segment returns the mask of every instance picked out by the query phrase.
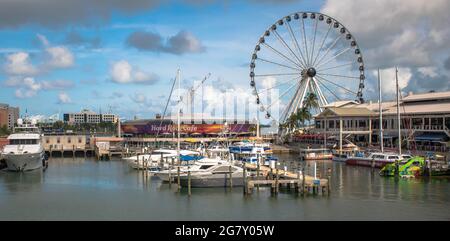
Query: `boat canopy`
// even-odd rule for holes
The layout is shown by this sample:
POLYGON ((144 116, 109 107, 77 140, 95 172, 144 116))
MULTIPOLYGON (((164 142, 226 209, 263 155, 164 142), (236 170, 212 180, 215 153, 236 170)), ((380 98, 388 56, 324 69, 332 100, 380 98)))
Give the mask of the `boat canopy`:
POLYGON ((203 158, 203 156, 199 156, 185 155, 180 155, 180 160, 183 161, 194 161, 199 160, 203 158))

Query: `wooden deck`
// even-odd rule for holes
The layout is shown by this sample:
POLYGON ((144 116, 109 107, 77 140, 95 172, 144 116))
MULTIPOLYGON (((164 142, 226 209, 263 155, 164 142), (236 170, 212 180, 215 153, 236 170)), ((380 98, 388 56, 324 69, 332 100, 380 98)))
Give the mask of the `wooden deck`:
POLYGON ((270 186, 272 194, 278 194, 280 187, 285 187, 303 195, 308 193, 317 194, 321 193, 323 194, 328 193, 329 195, 330 190, 329 179, 314 179, 314 177, 307 175, 293 172, 275 168, 275 169, 265 166, 260 166, 258 171, 258 166, 255 164, 246 164, 244 168, 246 170, 257 171, 259 174, 259 176, 253 179, 247 178, 244 189, 244 194, 251 194, 256 186, 257 190, 261 186, 270 186))

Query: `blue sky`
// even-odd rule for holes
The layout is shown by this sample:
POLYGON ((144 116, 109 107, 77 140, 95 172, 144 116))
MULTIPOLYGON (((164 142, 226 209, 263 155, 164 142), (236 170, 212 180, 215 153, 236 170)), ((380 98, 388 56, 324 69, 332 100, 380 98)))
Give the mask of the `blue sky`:
MULTIPOLYGON (((108 7, 97 6, 94 1, 83 2, 87 7, 73 5, 73 11, 83 12, 79 19, 70 19, 71 13, 63 14, 67 10, 59 4, 51 5, 52 1, 46 1, 46 5, 25 17, 4 16, 0 18, 0 82, 0 102, 21 107, 22 114, 26 108, 31 115, 49 115, 59 112, 75 112, 84 108, 106 111, 110 108, 125 118, 136 116, 149 118, 161 112, 170 89, 171 79, 175 77, 177 68, 181 67, 184 86, 191 86, 194 81, 202 79, 207 73, 211 73, 210 80, 230 88, 248 89, 248 64, 259 36, 279 18, 298 11, 324 11, 341 20, 356 36, 367 53, 365 61, 369 61, 368 82, 374 78, 370 75, 377 66, 387 71, 395 65, 401 67, 405 91, 426 91, 437 88, 448 89, 448 69, 446 62, 450 55, 448 50, 436 52, 435 48, 443 49, 447 45, 438 39, 448 37, 448 31, 440 27, 433 47, 420 45, 420 38, 416 33, 423 33, 422 21, 448 20, 447 16, 439 15, 430 19, 418 12, 410 27, 401 23, 391 31, 399 30, 393 34, 383 36, 376 27, 372 29, 360 25, 368 14, 352 14, 358 1, 346 0, 348 8, 342 7, 338 1, 298 1, 294 0, 274 1, 267 0, 229 1, 166 1, 154 5, 152 0, 135 0, 136 5, 126 7, 114 0, 108 7), (425 55, 434 57, 431 61, 410 61, 408 57, 395 59, 385 55, 391 62, 379 59, 386 52, 393 52, 393 48, 405 48, 396 46, 385 49, 379 46, 388 41, 389 35, 405 41, 405 45, 412 43, 419 59, 426 59, 425 55), (150 44, 149 49, 139 49, 127 40, 136 32, 151 34, 161 38, 161 45, 150 44), (419 79, 431 78, 430 84, 424 85, 419 79), (376 36, 381 39, 377 41, 371 41, 376 36), (45 11, 63 12, 51 14, 45 11), (401 29, 412 29, 408 33, 401 29)), ((17 14, 22 13, 20 4, 12 5, 6 1, 0 1, 0 7, 17 14)), ((395 19, 403 17, 401 10, 398 15, 384 21, 396 25, 395 19)), ((388 11, 380 3, 374 6, 373 11, 388 11)), ((411 2, 409 15, 417 13, 411 11, 422 6, 411 2)), ((373 97, 370 88, 371 84, 366 96, 373 97)), ((408 54, 407 49, 401 50, 408 54)), ((435 9, 443 7, 438 5, 435 9)))

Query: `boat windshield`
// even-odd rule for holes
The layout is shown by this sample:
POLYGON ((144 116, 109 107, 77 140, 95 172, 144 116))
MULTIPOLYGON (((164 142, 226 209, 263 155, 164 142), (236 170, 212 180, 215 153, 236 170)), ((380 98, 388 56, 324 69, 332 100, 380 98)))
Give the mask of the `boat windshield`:
POLYGON ((38 140, 36 139, 11 139, 10 141, 10 145, 34 145, 38 144, 38 140))

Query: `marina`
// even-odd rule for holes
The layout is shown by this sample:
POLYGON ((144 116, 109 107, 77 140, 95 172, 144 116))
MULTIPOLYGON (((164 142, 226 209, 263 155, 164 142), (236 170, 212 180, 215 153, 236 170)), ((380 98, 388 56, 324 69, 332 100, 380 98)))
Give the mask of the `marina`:
MULTIPOLYGON (((189 197, 187 188, 182 188, 179 192, 176 185, 162 182, 159 178, 150 176, 145 177, 143 172, 132 169, 123 161, 116 159, 109 161, 98 161, 94 159, 74 158, 54 158, 46 172, 36 171, 25 173, 0 172, 0 220, 193 220, 306 220, 449 220, 448 203, 450 199, 449 179, 440 177, 411 179, 380 177, 378 170, 364 167, 347 166, 343 163, 324 161, 317 161, 318 171, 322 177, 326 177, 328 168, 332 169, 330 181, 331 193, 313 198, 312 192, 307 198, 281 187, 277 196, 271 195, 270 186, 260 186, 259 193, 255 187, 252 194, 244 196, 242 187, 226 188, 193 188, 189 197)), ((278 159, 295 162, 295 156, 283 155, 278 159)), ((306 173, 311 175, 313 166, 306 167, 306 173)))
MULTIPOLYGON (((313 1, 191 1, 135 1, 124 5, 112 1, 107 4, 92 0, 93 4, 39 2, 43 6, 32 3, 0 3, 0 9, 9 9, 0 25, 0 94, 0 220, 45 220, 258 221, 374 220, 381 221, 450 220, 450 58, 448 53, 450 33, 448 24, 450 3, 442 1, 424 4, 419 0, 410 3, 394 2, 395 14, 381 1, 362 3, 350 0, 343 4, 337 0, 313 1), (34 8, 33 14, 21 14, 34 8)), ((184 225, 176 228, 179 238, 208 237, 208 227, 189 227, 184 225)))

